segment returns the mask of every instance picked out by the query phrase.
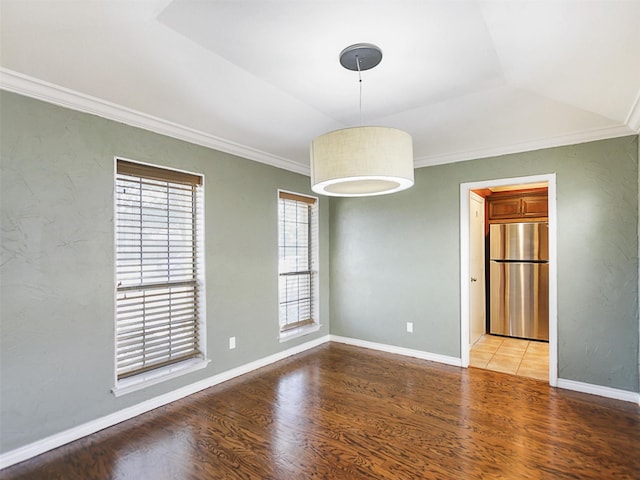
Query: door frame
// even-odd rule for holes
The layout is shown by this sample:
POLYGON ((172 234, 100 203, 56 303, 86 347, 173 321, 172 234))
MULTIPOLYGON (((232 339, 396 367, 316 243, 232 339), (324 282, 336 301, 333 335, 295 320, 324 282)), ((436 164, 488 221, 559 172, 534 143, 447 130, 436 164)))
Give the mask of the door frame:
POLYGON ((469 362, 470 296, 469 280, 470 272, 470 235, 469 222, 470 216, 469 199, 471 190, 510 185, 543 182, 547 182, 548 188, 549 254, 549 385, 557 387, 558 369, 558 342, 557 319, 557 211, 556 188, 556 173, 519 177, 503 178, 483 181, 460 183, 460 290, 461 294, 460 315, 460 339, 461 367, 468 368, 469 362))

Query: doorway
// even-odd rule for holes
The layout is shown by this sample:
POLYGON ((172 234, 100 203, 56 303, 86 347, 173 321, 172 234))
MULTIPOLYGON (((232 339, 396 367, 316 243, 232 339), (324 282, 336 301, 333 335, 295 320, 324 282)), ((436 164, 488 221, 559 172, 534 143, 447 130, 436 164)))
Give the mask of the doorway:
POLYGON ((557 269, 556 265, 557 245, 557 215, 555 174, 508 178, 466 183, 461 184, 460 196, 461 268, 460 276, 461 284, 461 320, 460 331, 461 361, 463 368, 469 366, 472 335, 477 333, 477 318, 474 323, 473 317, 477 317, 477 313, 472 312, 470 307, 472 295, 477 295, 476 285, 478 281, 476 259, 472 249, 472 211, 474 204, 472 198, 473 190, 504 187, 516 184, 531 184, 545 182, 548 188, 549 253, 549 383, 553 386, 557 386, 557 269))

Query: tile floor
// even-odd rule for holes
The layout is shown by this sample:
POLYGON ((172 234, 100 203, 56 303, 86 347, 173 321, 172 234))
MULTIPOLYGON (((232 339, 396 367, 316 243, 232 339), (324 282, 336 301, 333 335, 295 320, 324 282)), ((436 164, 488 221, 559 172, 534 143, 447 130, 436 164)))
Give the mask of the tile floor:
POLYGON ((548 381, 549 357, 549 345, 545 342, 533 341, 489 335, 483 335, 473 346, 470 351, 470 366, 548 381))

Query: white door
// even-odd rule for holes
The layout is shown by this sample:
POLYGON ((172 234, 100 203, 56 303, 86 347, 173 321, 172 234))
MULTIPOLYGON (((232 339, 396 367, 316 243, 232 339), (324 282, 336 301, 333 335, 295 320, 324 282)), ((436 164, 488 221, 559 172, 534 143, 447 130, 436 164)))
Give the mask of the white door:
POLYGON ((486 328, 485 311, 486 313, 485 300, 485 255, 484 198, 470 191, 470 223, 469 227, 470 239, 470 303, 469 307, 470 315, 470 336, 469 341, 472 346, 485 332, 486 328))

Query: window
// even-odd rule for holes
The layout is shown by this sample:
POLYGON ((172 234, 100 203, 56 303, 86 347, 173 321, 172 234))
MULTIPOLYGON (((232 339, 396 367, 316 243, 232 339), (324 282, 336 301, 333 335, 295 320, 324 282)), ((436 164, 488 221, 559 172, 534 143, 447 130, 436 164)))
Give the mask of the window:
POLYGON ((199 256, 202 248, 201 231, 203 178, 197 175, 117 159, 115 206, 116 256, 116 373, 118 381, 180 363, 190 359, 204 358, 201 338, 200 303, 203 288, 200 279, 199 256))
POLYGON ((279 234, 278 246, 279 250, 279 314, 280 332, 285 335, 305 326, 317 324, 317 239, 318 235, 317 218, 317 199, 287 192, 280 191, 278 204, 279 234))

